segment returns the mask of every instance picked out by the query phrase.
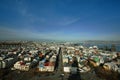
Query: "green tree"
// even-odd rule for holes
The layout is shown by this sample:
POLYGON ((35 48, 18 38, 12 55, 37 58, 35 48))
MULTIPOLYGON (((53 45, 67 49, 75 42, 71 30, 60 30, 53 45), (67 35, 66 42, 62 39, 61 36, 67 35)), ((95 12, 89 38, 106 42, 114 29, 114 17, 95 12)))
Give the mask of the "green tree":
POLYGON ((111 51, 116 51, 116 47, 115 44, 112 44, 111 49, 111 51))

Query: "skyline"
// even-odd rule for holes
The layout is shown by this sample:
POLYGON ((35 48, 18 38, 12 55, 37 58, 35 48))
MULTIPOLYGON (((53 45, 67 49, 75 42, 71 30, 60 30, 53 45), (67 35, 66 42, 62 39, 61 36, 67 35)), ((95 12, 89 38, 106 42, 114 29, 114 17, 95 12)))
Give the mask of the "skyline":
POLYGON ((0 40, 38 40, 42 39, 51 40, 97 40, 120 40, 120 36, 119 38, 120 32, 120 4, 119 6, 120 2, 119 0, 34 0, 0 0, 0 36, 1 36, 0 40))

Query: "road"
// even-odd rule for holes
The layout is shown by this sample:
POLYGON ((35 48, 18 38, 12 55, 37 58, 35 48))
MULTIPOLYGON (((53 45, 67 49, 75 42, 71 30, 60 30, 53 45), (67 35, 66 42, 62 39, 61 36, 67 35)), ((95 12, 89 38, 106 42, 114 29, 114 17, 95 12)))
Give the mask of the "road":
POLYGON ((49 73, 35 72, 33 68, 32 70, 26 72, 18 71, 12 71, 8 73, 8 74, 3 76, 1 79, 6 80, 10 79, 13 80, 62 80, 63 79, 61 75, 62 73, 63 75, 63 68, 62 63, 63 65, 62 60, 62 52, 60 47, 58 53, 58 54, 55 67, 55 71, 53 73, 49 73))
POLYGON ((62 61, 63 63, 62 58, 62 50, 63 49, 59 48, 58 54, 55 67, 55 71, 51 73, 46 72, 48 73, 37 72, 36 73, 34 69, 29 70, 31 71, 24 72, 20 71, 22 72, 18 71, 12 71, 7 75, 2 78, 4 80, 9 80, 7 79, 14 80, 71 80, 75 79, 76 80, 80 80, 80 74, 72 74, 64 73, 63 70, 63 65, 62 61))

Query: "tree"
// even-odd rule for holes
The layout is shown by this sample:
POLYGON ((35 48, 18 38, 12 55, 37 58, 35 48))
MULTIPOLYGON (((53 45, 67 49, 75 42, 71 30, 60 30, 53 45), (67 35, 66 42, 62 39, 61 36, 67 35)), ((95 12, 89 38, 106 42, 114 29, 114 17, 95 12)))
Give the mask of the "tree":
POLYGON ((108 46, 104 46, 104 50, 107 51, 108 51, 108 46))
POLYGON ((116 47, 115 44, 112 44, 111 49, 112 52, 116 51, 116 47))

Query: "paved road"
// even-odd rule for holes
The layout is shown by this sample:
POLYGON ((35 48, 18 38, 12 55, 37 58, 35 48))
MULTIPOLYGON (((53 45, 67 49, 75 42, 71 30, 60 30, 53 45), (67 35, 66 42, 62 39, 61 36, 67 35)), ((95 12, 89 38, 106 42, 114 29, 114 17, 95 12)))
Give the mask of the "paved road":
POLYGON ((76 80, 80 80, 80 78, 79 74, 72 74, 74 75, 65 74, 64 76, 63 72, 64 74, 63 69, 62 56, 62 52, 61 48, 59 48, 58 55, 56 63, 55 71, 52 73, 46 73, 36 72, 38 73, 34 72, 34 69, 31 70, 27 72, 23 72, 13 71, 8 74, 8 75, 3 78, 5 80, 11 79, 12 80, 71 80, 75 79, 76 80))
POLYGON ((39 79, 46 80, 62 80, 62 78, 61 74, 63 74, 63 68, 62 63, 63 65, 62 60, 62 53, 61 48, 59 48, 58 55, 56 62, 55 72, 51 73, 50 73, 46 76, 40 76, 39 79))
POLYGON ((63 73, 62 58, 62 53, 61 48, 59 48, 58 55, 56 63, 55 71, 52 73, 46 73, 36 72, 38 73, 34 72, 34 70, 33 69, 27 72, 13 71, 9 72, 7 76, 6 74, 2 79, 7 80, 11 78, 11 80, 62 80, 63 79, 61 75, 63 73))

